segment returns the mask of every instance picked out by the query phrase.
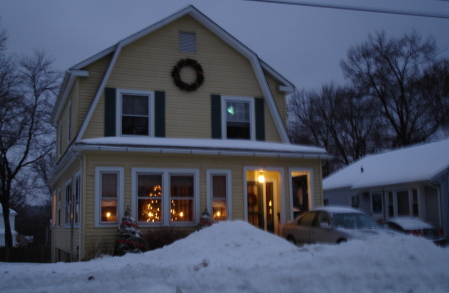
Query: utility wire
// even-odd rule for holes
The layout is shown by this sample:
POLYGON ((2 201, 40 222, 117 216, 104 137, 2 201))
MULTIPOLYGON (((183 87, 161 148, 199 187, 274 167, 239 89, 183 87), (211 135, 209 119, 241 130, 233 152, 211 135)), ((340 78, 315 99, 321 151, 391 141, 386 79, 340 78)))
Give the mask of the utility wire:
MULTIPOLYGON (((270 3, 283 4, 303 6, 313 7, 334 9, 354 11, 370 12, 377 13, 390 14, 411 16, 415 16, 432 18, 449 19, 449 14, 430 13, 414 11, 408 11, 391 9, 387 9, 368 7, 364 7, 348 5, 330 4, 320 4, 315 2, 311 2, 298 0, 294 1, 286 0, 243 0, 248 1, 270 3)), ((439 0, 443 1, 447 2, 447 0, 439 0)))

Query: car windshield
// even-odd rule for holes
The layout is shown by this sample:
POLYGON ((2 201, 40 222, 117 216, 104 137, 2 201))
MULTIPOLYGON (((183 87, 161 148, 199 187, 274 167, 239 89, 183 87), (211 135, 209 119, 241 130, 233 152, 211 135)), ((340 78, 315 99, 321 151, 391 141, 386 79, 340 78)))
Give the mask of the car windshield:
POLYGON ((332 215, 332 219, 334 224, 337 228, 352 229, 378 229, 382 227, 371 218, 365 214, 359 213, 339 213, 332 215))

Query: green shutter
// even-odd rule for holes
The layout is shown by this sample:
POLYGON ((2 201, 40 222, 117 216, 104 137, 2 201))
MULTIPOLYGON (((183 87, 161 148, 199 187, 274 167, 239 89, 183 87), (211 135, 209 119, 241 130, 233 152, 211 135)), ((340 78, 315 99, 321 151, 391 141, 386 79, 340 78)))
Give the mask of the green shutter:
POLYGON ((155 137, 165 137, 165 92, 163 91, 156 91, 155 94, 155 125, 155 137))
POLYGON ((264 108, 264 99, 262 98, 255 98, 255 110, 256 136, 256 140, 263 141, 265 140, 265 129, 264 108))
POLYGON ((105 88, 105 110, 104 117, 105 121, 104 122, 104 133, 105 137, 110 136, 116 136, 116 89, 114 88, 105 88))
POLYGON ((221 127, 221 96, 219 95, 211 95, 211 126, 212 138, 215 139, 220 139, 222 138, 221 127))

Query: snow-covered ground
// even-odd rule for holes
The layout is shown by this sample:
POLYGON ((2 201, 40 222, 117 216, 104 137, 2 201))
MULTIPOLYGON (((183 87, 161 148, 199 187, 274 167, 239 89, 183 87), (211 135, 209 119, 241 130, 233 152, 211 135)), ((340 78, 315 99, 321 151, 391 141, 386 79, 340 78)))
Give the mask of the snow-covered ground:
POLYGON ((242 221, 215 224, 211 227, 192 234, 188 237, 162 249, 135 255, 129 254, 122 257, 105 257, 88 262, 43 264, 0 263, 0 292, 97 292, 168 292, 172 293, 187 292, 449 292, 449 249, 441 248, 422 238, 399 235, 392 237, 383 236, 369 241, 354 240, 340 245, 309 245, 297 247, 278 237, 255 228, 242 221))

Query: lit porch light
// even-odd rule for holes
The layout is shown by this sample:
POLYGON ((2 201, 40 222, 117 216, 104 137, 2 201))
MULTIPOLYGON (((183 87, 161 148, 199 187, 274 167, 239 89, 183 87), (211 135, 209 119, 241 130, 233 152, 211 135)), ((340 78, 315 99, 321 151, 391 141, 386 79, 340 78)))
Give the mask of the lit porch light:
POLYGON ((258 182, 260 183, 264 183, 265 182, 265 178, 262 172, 261 172, 258 177, 258 182))

